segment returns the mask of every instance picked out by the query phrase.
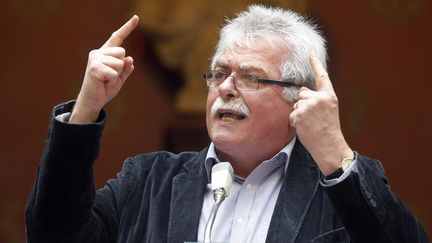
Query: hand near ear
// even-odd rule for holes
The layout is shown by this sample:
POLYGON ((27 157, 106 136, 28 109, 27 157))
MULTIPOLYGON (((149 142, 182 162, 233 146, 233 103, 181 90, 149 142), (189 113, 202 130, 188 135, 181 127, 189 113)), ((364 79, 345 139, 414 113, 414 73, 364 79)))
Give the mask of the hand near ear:
POLYGON ((349 147, 344 138, 341 129, 339 117, 338 100, 328 75, 319 59, 315 56, 311 56, 310 61, 314 74, 317 87, 316 91, 303 87, 299 91, 299 100, 294 104, 292 112, 290 116, 290 126, 295 127, 298 138, 310 153, 318 165, 322 173, 326 176, 332 173, 338 169, 342 160, 353 155, 352 151, 349 147))

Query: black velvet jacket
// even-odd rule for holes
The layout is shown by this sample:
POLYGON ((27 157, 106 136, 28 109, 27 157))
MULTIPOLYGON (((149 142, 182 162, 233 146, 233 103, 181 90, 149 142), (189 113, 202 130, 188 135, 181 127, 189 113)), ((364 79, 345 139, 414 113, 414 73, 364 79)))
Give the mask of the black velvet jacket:
MULTIPOLYGON (((34 187, 29 197, 26 212, 27 240, 32 243, 42 242, 46 243, 75 242, 103 243, 110 242, 175 242, 196 241, 199 220, 207 178, 203 162, 206 156, 207 148, 200 152, 174 154, 167 152, 158 152, 140 155, 127 159, 116 179, 109 180, 105 187, 96 191, 93 184, 92 165, 98 154, 100 140, 105 116, 103 111, 96 124, 84 125, 73 125, 57 121, 54 117, 72 109, 73 103, 69 102, 55 107, 44 151, 34 187)), ((320 186, 321 175, 319 169, 301 143, 297 142, 293 150, 287 171, 273 214, 267 237, 268 242, 428 242, 425 231, 416 219, 398 198, 391 192, 382 167, 379 162, 360 155, 357 156, 358 170, 353 172, 343 182, 331 187, 320 186)))

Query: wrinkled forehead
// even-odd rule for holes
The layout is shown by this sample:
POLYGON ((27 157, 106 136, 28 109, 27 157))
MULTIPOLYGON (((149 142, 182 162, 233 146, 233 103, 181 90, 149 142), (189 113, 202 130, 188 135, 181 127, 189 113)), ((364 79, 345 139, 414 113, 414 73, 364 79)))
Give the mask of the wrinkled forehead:
MULTIPOLYGON (((283 39, 279 36, 275 34, 269 34, 267 35, 263 35, 250 37, 245 39, 232 37, 232 38, 225 37, 225 39, 221 39, 218 45, 218 47, 212 61, 212 68, 228 66, 231 60, 227 57, 226 53, 231 53, 238 54, 237 50, 247 49, 251 52, 254 52, 258 54, 266 54, 272 56, 276 59, 280 61, 285 60, 289 57, 290 52, 288 43, 283 39)), ((257 63, 251 62, 242 63, 242 68, 249 69, 262 69, 263 67, 257 63)))
POLYGON ((221 68, 231 69, 233 68, 240 69, 236 71, 255 72, 274 76, 280 74, 280 66, 286 61, 289 54, 289 49, 288 49, 285 41, 278 37, 279 38, 255 38, 247 45, 239 45, 227 46, 224 50, 220 50, 214 57, 212 64, 212 69, 221 68))

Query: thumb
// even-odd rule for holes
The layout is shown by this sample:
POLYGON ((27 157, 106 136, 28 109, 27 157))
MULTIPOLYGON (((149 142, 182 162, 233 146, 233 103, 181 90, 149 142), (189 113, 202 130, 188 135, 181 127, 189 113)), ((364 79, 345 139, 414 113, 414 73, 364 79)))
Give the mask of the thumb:
POLYGON ((124 83, 133 71, 134 70, 133 59, 133 58, 129 56, 124 59, 124 67, 120 75, 119 74, 119 78, 122 84, 123 83, 124 83))

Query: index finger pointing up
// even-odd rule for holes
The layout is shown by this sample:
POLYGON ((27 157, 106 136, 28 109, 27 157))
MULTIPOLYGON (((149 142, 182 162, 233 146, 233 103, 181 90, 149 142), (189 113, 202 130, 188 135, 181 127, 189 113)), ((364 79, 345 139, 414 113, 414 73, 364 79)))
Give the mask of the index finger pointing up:
POLYGON ((119 29, 112 33, 111 37, 103 44, 102 48, 105 47, 116 47, 121 46, 123 42, 136 27, 138 24, 139 18, 136 14, 131 19, 122 26, 119 29))
POLYGON ((321 62, 316 55, 312 54, 310 57, 310 63, 314 74, 315 82, 316 80, 317 91, 328 90, 334 91, 330 80, 327 72, 321 62))

